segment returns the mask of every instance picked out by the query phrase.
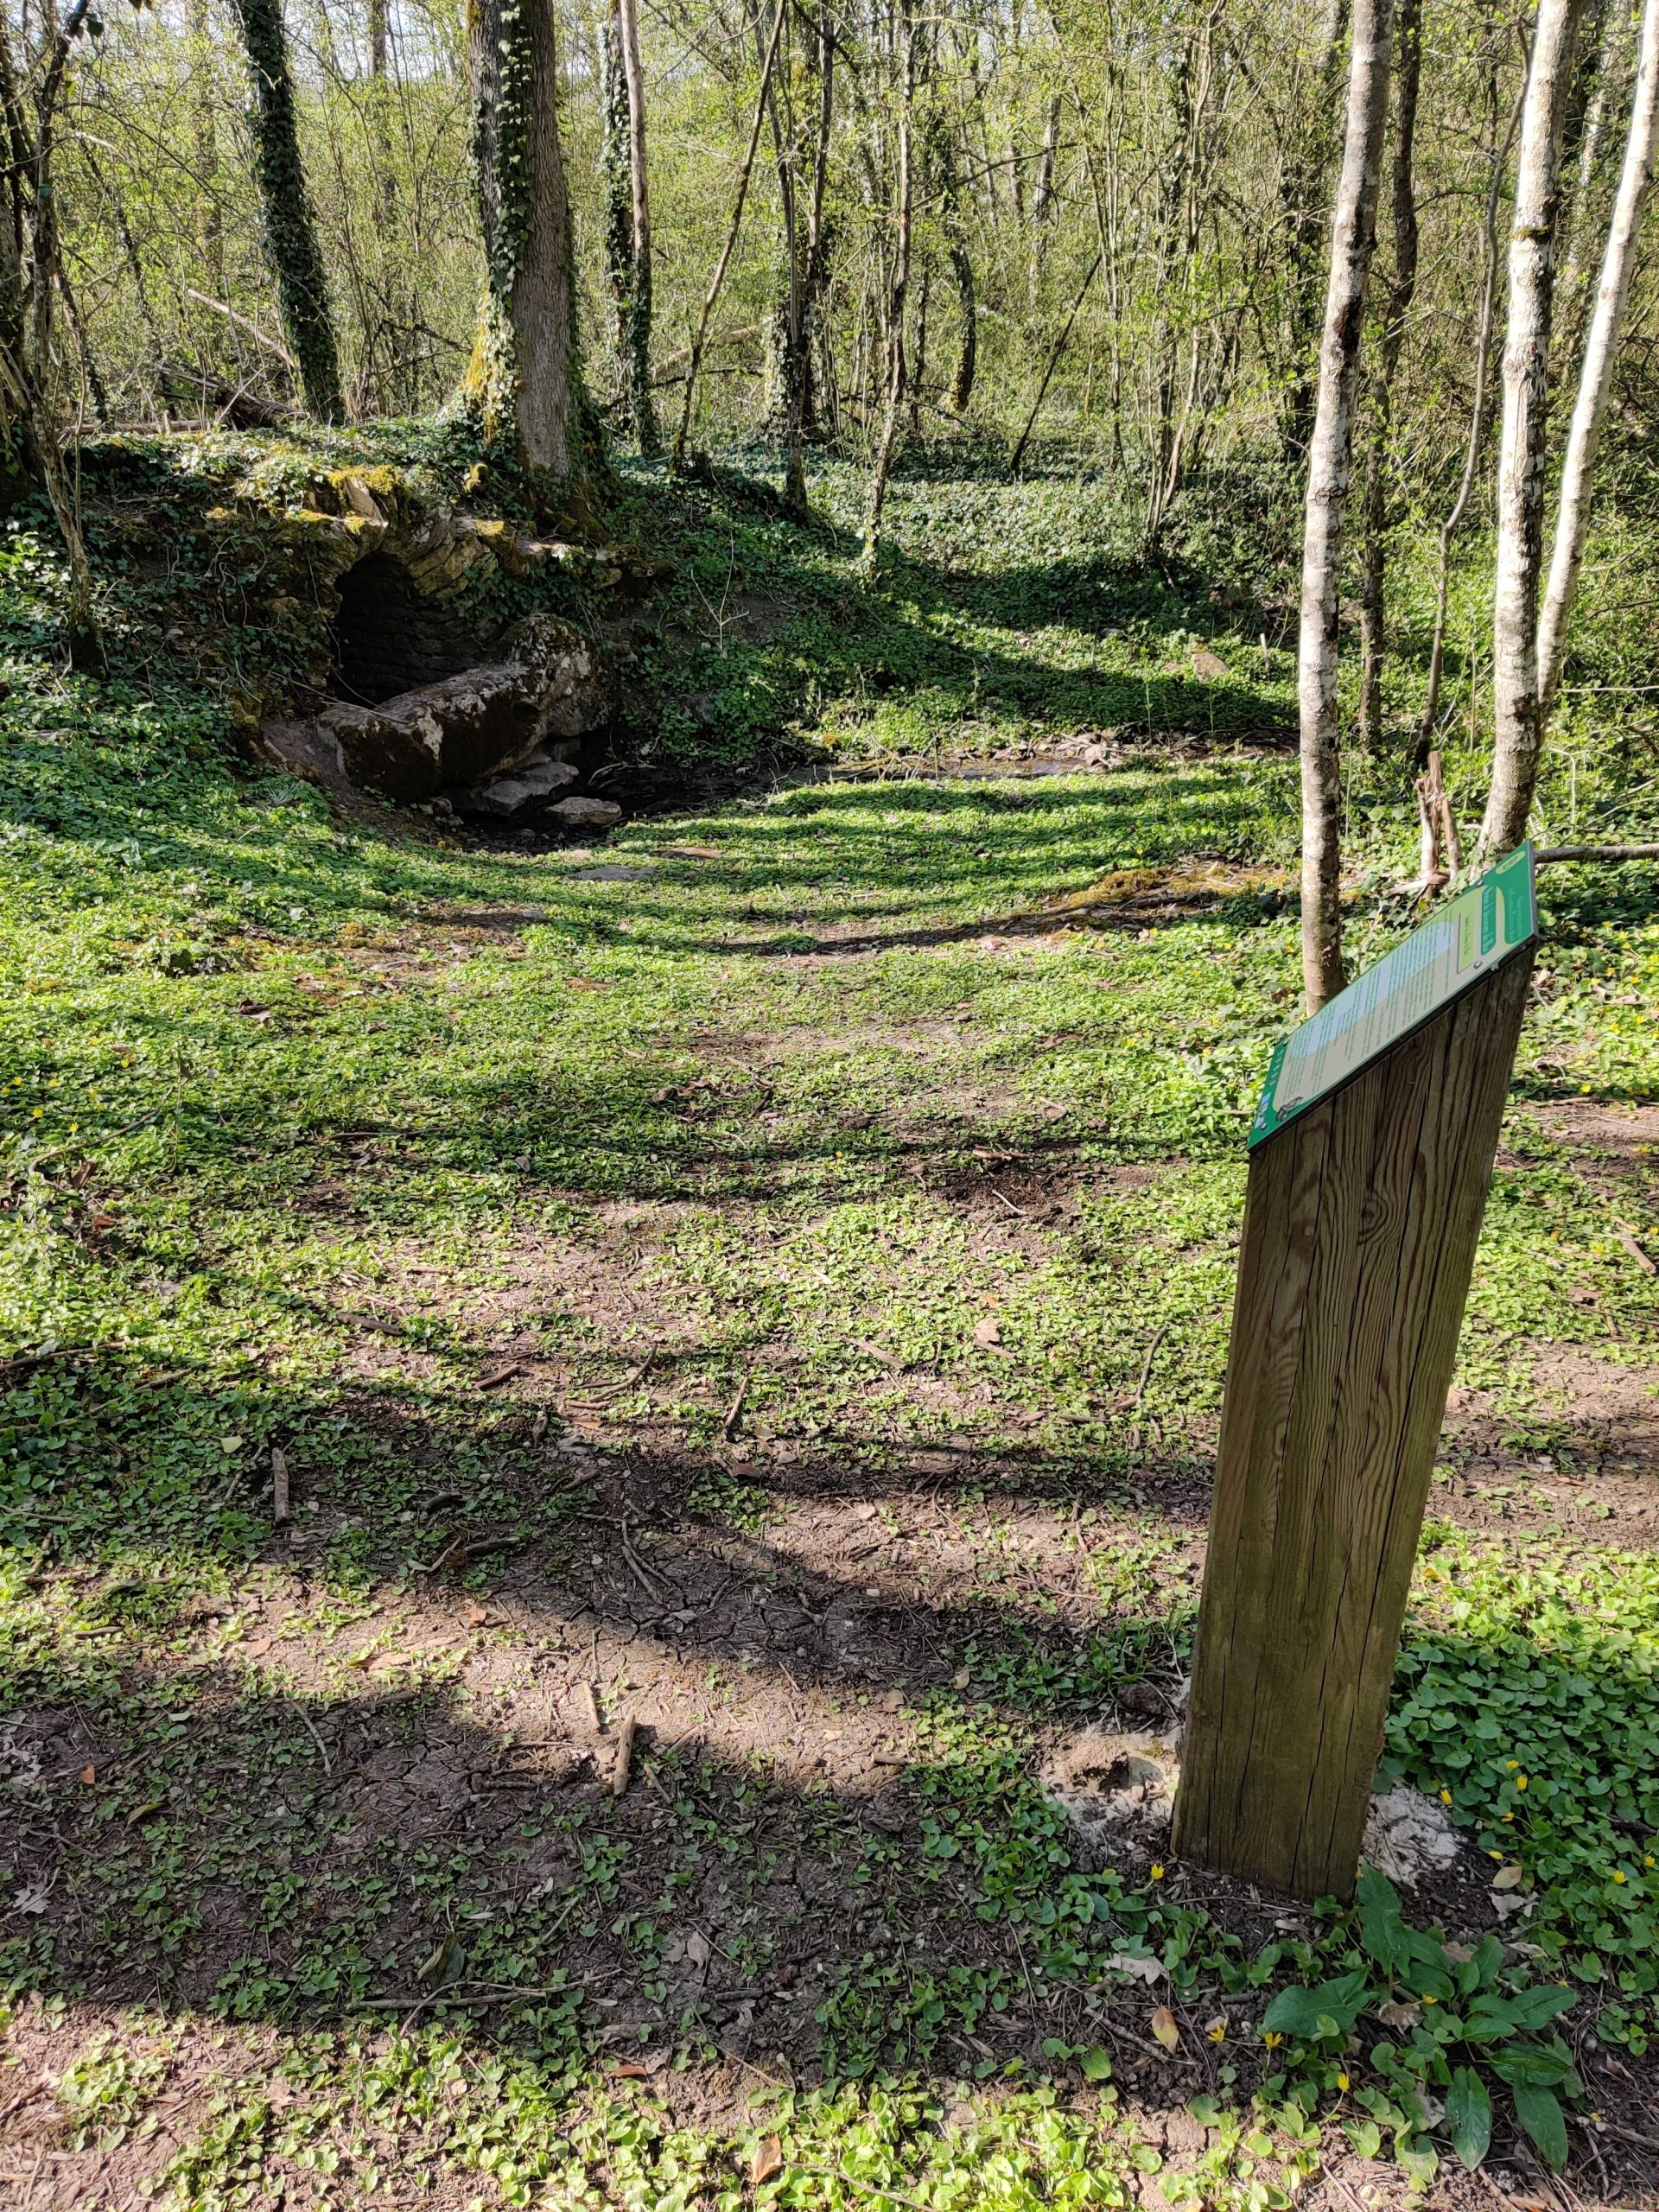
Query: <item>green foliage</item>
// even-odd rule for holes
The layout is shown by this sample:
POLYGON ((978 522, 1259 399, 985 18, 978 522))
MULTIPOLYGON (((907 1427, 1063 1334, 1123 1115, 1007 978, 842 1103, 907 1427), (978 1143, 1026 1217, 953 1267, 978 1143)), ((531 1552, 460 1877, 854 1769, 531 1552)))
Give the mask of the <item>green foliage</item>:
POLYGON ((1389 1725, 1389 1751, 1415 1786, 1443 1795, 1452 1814, 1495 1862, 1518 1865, 1535 1894, 1526 1936, 1545 1957, 1601 1997, 1603 2034, 1645 2047, 1659 1976, 1654 1936, 1659 1910, 1659 1567, 1649 1555, 1613 1554, 1568 1565, 1541 1542, 1505 1548, 1448 1541, 1430 1554, 1431 1599, 1406 1637, 1389 1725))
POLYGON ((1567 2143, 1560 2097, 1578 2098, 1582 2089, 1567 2046, 1557 2034, 1541 2041, 1539 2033, 1576 2001, 1571 1987, 1522 1982, 1504 1973, 1504 1946, 1490 1934, 1476 1947, 1452 1946, 1404 1923, 1395 1888, 1370 1868, 1359 1878, 1358 1936, 1365 1963, 1313 1986, 1294 1985, 1278 1993, 1263 2016, 1264 2031, 1291 2039, 1285 2058, 1291 2069, 1326 2079, 1362 2015, 1394 2031, 1370 2050, 1376 2082, 1354 2091, 1354 2102, 1370 2115, 1367 2145, 1376 2130, 1391 2130, 1408 2171, 1425 2179, 1434 2171, 1429 2138, 1441 2125, 1463 2164, 1479 2165, 1491 2142, 1491 2104, 1486 2073, 1507 2085, 1516 2118, 1551 2166, 1566 2164, 1567 2143), (1424 2094, 1429 2088, 1446 2093, 1432 2108, 1424 2094))
MULTIPOLYGON (((1653 1249, 1650 1193, 1559 1131, 1590 1082, 1599 1106, 1655 1094, 1659 1051, 1617 1001, 1659 960, 1659 930, 1627 889, 1547 882, 1547 997, 1524 1046, 1465 1342, 1463 1381, 1488 1395, 1529 1524, 1504 1541, 1433 1522, 1389 1722, 1391 1770, 1447 1802, 1516 1899, 1512 1956, 1414 1926, 1372 1885, 1262 1941, 1214 1914, 1189 1872, 1129 1851, 1103 1870, 1039 1778, 1055 1733, 1135 1693, 1172 1704, 1187 1662, 1200 1494, 1218 1405, 1246 1126, 1254 1086, 1294 1002, 1294 921, 1272 887, 1294 820, 1281 760, 1172 757, 1156 741, 1064 776, 863 779, 858 747, 930 745, 974 715, 975 747, 1090 728, 1100 687, 1133 683, 1179 715, 1193 636, 1217 637, 1197 582, 1103 565, 1090 621, 1138 604, 1131 639, 1068 626, 1038 556, 1068 525, 1058 493, 917 476, 894 512, 918 575, 972 533, 971 607, 918 585, 858 593, 842 538, 791 532, 729 486, 697 497, 674 549, 688 554, 665 628, 703 602, 787 601, 781 627, 705 614, 699 672, 724 670, 707 749, 750 757, 785 715, 861 772, 628 825, 606 857, 636 874, 596 877, 590 858, 466 849, 334 815, 237 749, 238 670, 275 658, 253 520, 217 537, 196 518, 307 505, 338 468, 379 466, 452 494, 478 454, 454 428, 100 448, 98 480, 124 504, 177 497, 188 588, 238 594, 252 611, 143 664, 163 633, 159 586, 124 575, 106 685, 60 678, 48 661, 56 565, 25 528, 0 546, 0 1741, 20 1714, 70 1713, 123 1758, 12 1787, 40 1830, 66 1821, 60 1891, 0 1921, 0 1981, 46 1993, 136 1987, 225 2037, 194 2134, 176 2148, 160 2201, 206 2212, 419 2157, 528 2203, 865 2205, 887 2188, 945 2212, 1120 2204, 1150 2181, 1172 2204, 1278 2207, 1318 2167, 1323 2136, 1427 2184, 1443 2154, 1472 2161, 1529 2130, 1541 2156, 1575 2101, 1557 2037, 1593 2025, 1638 2055, 1653 2024, 1654 1619, 1652 1561, 1554 1526, 1536 1459, 1599 1481, 1582 1425, 1550 1398, 1551 1344, 1625 1374, 1659 1344, 1659 1299, 1617 1228, 1653 1249), (662 1509, 677 1543, 727 1547, 760 1590, 788 1583, 791 1522, 830 1484, 873 1506, 871 1543, 934 1485, 962 1518, 964 1586, 928 1595, 928 1688, 907 1681, 904 1770, 883 1770, 889 1827, 854 1791, 784 1784, 762 1755, 732 1762, 643 1742, 622 1810, 591 1797, 513 1799, 499 1836, 353 1837, 343 1806, 347 1731, 415 1759, 426 1730, 457 1722, 498 1755, 496 1709, 471 1688, 463 1649, 403 1662, 455 1496, 469 1521, 524 1548, 469 1564, 456 1593, 486 1610, 502 1559, 533 1561, 526 1607, 579 1577, 599 1480, 555 1451, 557 1414, 540 1388, 499 1377, 499 1311, 557 1397, 662 1424, 699 1472, 662 1509), (747 2116, 663 2094, 666 2069, 714 2080, 715 2030, 663 1995, 667 1947, 719 1906, 746 1986, 777 1986, 777 1898, 791 1859, 850 1899, 821 1980, 800 1999, 803 2045, 833 2085, 759 2104, 747 2116), (1148 1969, 1215 2070, 1201 2149, 1175 2154, 1145 2139, 1118 2037, 1144 2039, 1148 1969), (1058 895, 1134 870, 1162 885, 1197 855, 1222 853, 1248 880, 1153 924, 1105 908, 1027 919, 1058 895), (638 1343, 558 1276, 610 1268, 652 1314, 638 1343), (1020 1528, 1028 1498, 1059 1523, 1058 1575, 1033 1581, 1020 1528), (286 1452, 301 1503, 287 1535, 273 1529, 270 1453, 286 1452), (582 1960, 605 1947, 632 2011, 601 2008, 582 1960), (290 1630, 311 1670, 302 1688, 255 1640, 290 1630), (880 691, 858 674, 861 644, 892 657, 880 691), (773 2178, 751 2187, 756 2140, 781 2144, 773 2178)), ((149 2029, 124 2016, 68 2065, 71 2124, 91 2144, 161 2124, 149 2029)), ((647 680, 672 710, 671 636, 641 645, 647 680)), ((1379 948, 1402 925, 1369 890, 1356 933, 1379 948)), ((1363 848, 1370 883, 1398 858, 1390 817, 1363 848)), ((831 1707, 879 1694, 858 1674, 813 1689, 831 1707)))

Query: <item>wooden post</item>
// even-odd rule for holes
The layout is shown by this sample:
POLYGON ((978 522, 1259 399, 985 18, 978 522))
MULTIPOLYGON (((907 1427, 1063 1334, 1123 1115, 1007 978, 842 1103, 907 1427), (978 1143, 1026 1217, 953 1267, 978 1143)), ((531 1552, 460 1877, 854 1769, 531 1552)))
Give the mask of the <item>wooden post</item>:
POLYGON ((1252 1146, 1207 1562, 1172 1840, 1181 1854, 1306 1898, 1352 1892, 1408 1593, 1529 982, 1535 934, 1529 849, 1522 848, 1337 998, 1276 1052, 1252 1146))

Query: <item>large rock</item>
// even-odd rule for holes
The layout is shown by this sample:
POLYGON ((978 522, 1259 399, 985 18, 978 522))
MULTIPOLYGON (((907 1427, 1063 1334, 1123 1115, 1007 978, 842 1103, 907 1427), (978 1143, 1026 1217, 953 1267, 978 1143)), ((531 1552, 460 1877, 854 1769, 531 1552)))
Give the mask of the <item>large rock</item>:
POLYGON ((337 742, 350 779, 405 802, 428 798, 446 786, 473 785, 526 760, 550 739, 569 740, 602 726, 612 712, 612 682, 594 648, 570 624, 539 613, 504 634, 491 662, 372 705, 332 702, 317 718, 321 733, 337 742))
POLYGON ((607 830, 615 826, 623 817, 624 810, 613 802, 588 797, 573 797, 561 801, 549 809, 545 817, 549 824, 568 831, 607 830))
POLYGON ((505 776, 497 778, 468 791, 461 803, 461 810, 476 818, 516 823, 531 819, 568 793, 579 778, 579 770, 569 762, 550 760, 529 762, 505 776))

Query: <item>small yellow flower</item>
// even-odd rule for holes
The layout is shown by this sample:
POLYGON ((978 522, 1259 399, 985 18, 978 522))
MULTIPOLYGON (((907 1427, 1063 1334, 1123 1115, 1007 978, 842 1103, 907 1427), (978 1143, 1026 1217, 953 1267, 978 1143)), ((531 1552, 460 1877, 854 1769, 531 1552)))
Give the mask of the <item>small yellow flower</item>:
POLYGON ((1452 1793, 1448 1789, 1443 1787, 1440 1792, 1440 1800, 1449 1806, 1452 1802, 1452 1793))
POLYGON ((1512 1759, 1506 1761, 1506 1769, 1510 1771, 1515 1771, 1518 1766, 1518 1761, 1512 1759))
POLYGON ((1523 1774, 1517 1774, 1516 1780, 1516 1786, 1518 1791, 1523 1791, 1529 1787, 1529 1778, 1523 1774))
POLYGON ((1513 1823, 1514 1815, 1512 1811, 1505 1811, 1501 1817, 1503 1823, 1513 1823))
POLYGON ((1644 1866, 1650 1868, 1656 1865, 1656 1859, 1653 1853, 1645 1854, 1643 1862, 1644 1866))
POLYGON ((1495 1849, 1489 1849, 1487 1855, 1495 1861, 1502 1861, 1503 1855, 1501 1851, 1495 1849))
POLYGON ((1338 2075, 1338 2086, 1340 2090, 1345 2092, 1350 2088, 1350 2077, 1345 2071, 1338 2075))
POLYGON ((1421 2000, 1425 2005, 1432 2005, 1439 2000, 1433 1994, 1425 1994, 1421 2000))
POLYGON ((1611 1878, 1616 1885, 1623 1885, 1627 1882, 1628 1877, 1623 1869, 1614 1869, 1611 1878))
POLYGON ((1150 1870, 1150 1877, 1154 1881, 1160 1881, 1164 1877, 1166 1870, 1161 1864, 1154 1864, 1150 1870))
POLYGON ((1283 2039, 1281 2032, 1274 2031, 1265 2031, 1263 2034, 1263 2042, 1268 2048, 1272 2049, 1281 2044, 1283 2039))
POLYGON ((1225 2038, 1227 2024, 1225 2018, 1218 2016, 1210 2023, 1205 2031, 1209 2040, 1218 2044, 1225 2038))

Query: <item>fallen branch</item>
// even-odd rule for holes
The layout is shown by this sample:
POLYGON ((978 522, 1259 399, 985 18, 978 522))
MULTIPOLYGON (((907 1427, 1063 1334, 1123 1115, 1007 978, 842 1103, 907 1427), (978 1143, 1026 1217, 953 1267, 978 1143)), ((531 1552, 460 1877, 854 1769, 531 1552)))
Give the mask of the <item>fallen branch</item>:
POLYGON ((302 1706, 296 1702, 292 1707, 311 1736, 317 1748, 326 1777, 332 1777, 332 1764, 327 1749, 319 1732, 302 1706))
POLYGON ((1540 865, 1573 861, 1594 863, 1659 861, 1659 843, 1632 843, 1605 846, 1580 845, 1560 845, 1537 849, 1534 855, 1535 862, 1540 865))
POLYGON ((192 288, 186 288, 187 296, 226 318, 243 330, 259 345, 282 361, 290 372, 297 372, 297 364, 287 346, 264 332, 251 320, 226 304, 192 288))
POLYGON ((744 1375, 725 1417, 721 1431, 722 1440, 728 1444, 734 1441, 741 1421, 754 1370, 753 1363, 744 1375))
POLYGON ((620 1799, 627 1792, 632 1777, 632 1767, 638 1722, 630 1715, 623 1720, 620 1730, 611 1783, 611 1793, 613 1798, 620 1799))

